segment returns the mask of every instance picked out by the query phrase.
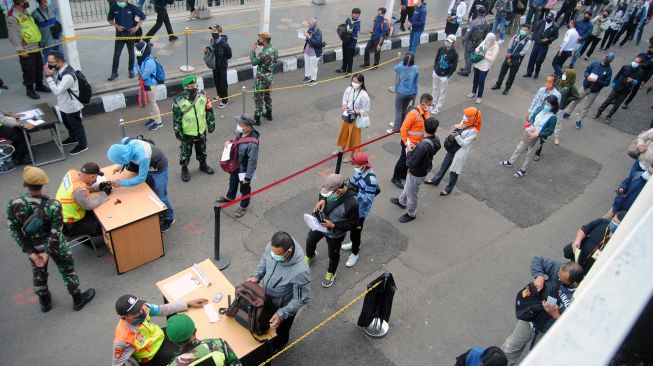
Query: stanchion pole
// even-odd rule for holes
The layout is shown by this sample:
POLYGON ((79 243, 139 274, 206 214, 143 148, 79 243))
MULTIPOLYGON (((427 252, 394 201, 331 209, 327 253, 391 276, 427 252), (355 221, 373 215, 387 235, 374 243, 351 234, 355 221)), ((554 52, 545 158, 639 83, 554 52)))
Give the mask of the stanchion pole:
POLYGON ((190 72, 194 71, 195 68, 191 65, 189 63, 189 37, 190 31, 188 27, 184 27, 184 31, 186 46, 186 64, 179 67, 182 72, 190 72))
POLYGON ((126 128, 125 126, 124 119, 121 118, 119 121, 120 122, 120 126, 123 139, 125 136, 126 138, 126 128))
POLYGON ((215 228, 214 239, 214 258, 217 262, 216 264, 219 269, 222 270, 226 269, 230 265, 230 260, 228 256, 224 255, 220 255, 220 225, 221 207, 220 203, 216 201, 214 205, 214 224, 215 228))
POLYGON ((242 86, 242 113, 244 114, 246 111, 246 90, 247 90, 246 86, 242 86))
POLYGON ((342 161, 343 155, 343 151, 339 151, 337 155, 337 159, 335 171, 335 174, 339 174, 340 172, 342 161))

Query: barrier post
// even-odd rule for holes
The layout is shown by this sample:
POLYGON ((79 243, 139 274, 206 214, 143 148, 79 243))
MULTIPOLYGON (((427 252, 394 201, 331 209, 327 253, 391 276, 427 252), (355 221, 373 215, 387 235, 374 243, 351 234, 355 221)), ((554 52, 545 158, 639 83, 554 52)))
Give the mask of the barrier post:
POLYGON ((242 112, 243 114, 246 113, 246 90, 247 90, 246 86, 242 86, 242 112))
POLYGON ((179 67, 182 72, 190 72, 194 71, 195 68, 191 65, 189 63, 189 37, 190 31, 188 27, 185 27, 184 30, 185 39, 186 45, 185 49, 186 53, 186 64, 179 67))
POLYGON ((123 139, 125 136, 126 138, 126 130, 125 126, 124 119, 121 118, 119 121, 120 122, 120 126, 123 139))
POLYGON ((340 174, 341 165, 342 163, 342 159, 344 154, 343 151, 339 151, 337 155, 337 159, 335 171, 335 174, 340 174))
POLYGON ((220 225, 221 207, 220 203, 216 201, 214 204, 214 226, 215 230, 214 237, 214 258, 217 262, 216 264, 219 269, 222 270, 226 269, 230 265, 230 260, 228 256, 224 255, 220 255, 220 225))

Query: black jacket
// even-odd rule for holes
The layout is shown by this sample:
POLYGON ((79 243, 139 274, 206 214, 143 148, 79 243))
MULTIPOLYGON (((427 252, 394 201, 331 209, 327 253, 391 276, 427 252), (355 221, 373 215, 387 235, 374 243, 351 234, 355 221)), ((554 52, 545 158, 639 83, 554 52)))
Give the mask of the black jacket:
POLYGON ((228 36, 222 35, 218 40, 212 39, 212 46, 214 50, 215 57, 215 61, 216 69, 221 70, 226 70, 228 67, 228 61, 232 56, 232 51, 228 42, 228 36))
POLYGON ((418 143, 414 150, 407 152, 407 165, 411 175, 417 177, 425 177, 432 169, 432 160, 434 156, 441 147, 440 141, 437 136, 429 136, 431 137, 426 137, 418 143), (427 139, 431 141, 433 145, 426 141, 427 139))
POLYGON ((378 281, 383 281, 383 283, 376 287, 365 296, 362 310, 358 320, 357 325, 361 327, 368 327, 375 318, 381 318, 387 322, 389 319, 391 312, 394 293, 397 289, 393 277, 391 273, 386 272, 368 284, 367 288, 374 286, 378 281))
POLYGON ((434 70, 436 74, 441 77, 445 77, 449 78, 456 71, 458 62, 458 54, 454 47, 447 49, 446 46, 443 46, 438 49, 434 62, 434 70), (448 65, 448 68, 443 68, 444 64, 448 65))
POLYGON ((552 26, 545 30, 546 21, 540 21, 536 30, 534 34, 533 39, 536 44, 545 45, 547 46, 554 42, 558 37, 558 28, 557 23, 553 22, 552 26), (548 41, 544 42, 541 40, 548 37, 548 41))
MULTIPOLYGON (((325 234, 332 238, 343 238, 347 232, 357 228, 359 221, 359 205, 356 196, 356 190, 348 188, 342 196, 332 203, 327 203, 324 210, 328 220, 334 223, 335 227, 328 233, 325 234)), ((320 194, 320 199, 324 200, 324 198, 320 194)))
POLYGON ((622 67, 614 78, 612 83, 613 89, 616 93, 621 94, 629 94, 633 87, 637 83, 641 82, 642 72, 641 67, 634 68, 629 64, 622 67), (627 83, 627 78, 632 78, 634 81, 631 83, 627 83))
POLYGON ((477 16, 477 7, 482 5, 483 6, 484 6, 486 10, 486 14, 491 10, 489 6, 489 2, 486 0, 473 0, 471 7, 470 5, 469 17, 470 21, 476 18, 477 16))

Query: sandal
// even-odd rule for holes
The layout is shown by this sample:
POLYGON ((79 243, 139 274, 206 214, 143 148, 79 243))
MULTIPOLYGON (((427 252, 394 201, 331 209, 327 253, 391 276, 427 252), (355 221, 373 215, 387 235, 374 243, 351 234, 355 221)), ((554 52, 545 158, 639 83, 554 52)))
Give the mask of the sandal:
POLYGON ((339 154, 341 152, 338 150, 334 151, 330 154, 334 156, 335 156, 339 154))
POLYGON ((247 208, 245 207, 239 207, 236 211, 235 216, 236 218, 240 218, 246 214, 247 208))
POLYGON ((233 201, 233 200, 228 198, 224 196, 220 196, 217 201, 217 202, 222 203, 227 203, 233 201))
POLYGON ((560 141, 558 137, 556 137, 554 141, 555 146, 556 145, 559 145, 560 143, 560 141))
POLYGON ((533 160, 535 161, 539 161, 541 160, 541 156, 539 155, 534 155, 533 160))
POLYGON ((353 155, 348 156, 347 158, 343 159, 344 164, 345 163, 349 163, 352 162, 353 158, 353 155))
POLYGON ((524 176, 526 173, 526 172, 522 170, 518 170, 514 175, 515 178, 519 178, 524 176))

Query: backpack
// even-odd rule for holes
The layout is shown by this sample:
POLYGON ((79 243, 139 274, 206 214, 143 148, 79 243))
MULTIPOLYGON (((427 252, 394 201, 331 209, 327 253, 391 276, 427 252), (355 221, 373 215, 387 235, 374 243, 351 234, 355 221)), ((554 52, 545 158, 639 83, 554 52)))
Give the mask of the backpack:
POLYGON ((247 143, 251 142, 254 143, 259 144, 258 138, 252 137, 246 137, 244 138, 239 138, 231 142, 232 144, 230 154, 230 158, 225 161, 220 161, 220 166, 225 172, 230 173, 236 172, 240 166, 240 162, 238 160, 238 145, 242 143, 247 143))
POLYGON ((233 318, 244 327, 248 329, 254 338, 259 341, 256 335, 260 335, 265 334, 270 327, 269 322, 275 311, 274 306, 262 287, 255 283, 247 281, 235 287, 235 300, 227 306, 229 307, 221 310, 225 315, 233 318))
POLYGON ((342 42, 347 44, 351 41, 352 35, 349 31, 348 33, 348 28, 347 24, 344 23, 337 26, 337 33, 342 42))
POLYGON ((164 84, 166 76, 165 75, 165 71, 162 64, 155 58, 153 58, 153 62, 154 61, 156 66, 156 70, 154 75, 154 79, 156 80, 159 85, 164 84))
POLYGON ((387 24, 388 26, 388 27, 387 31, 382 34, 382 36, 384 39, 388 39, 392 33, 392 28, 393 26, 391 22, 389 22, 384 16, 383 21, 383 22, 381 25, 381 29, 382 29, 384 24, 387 24))
POLYGON ((470 39, 472 43, 472 44, 477 45, 481 43, 485 38, 487 33, 488 33, 488 25, 486 24, 482 24, 475 27, 471 30, 470 39))
POLYGON ((71 97, 75 97, 79 102, 85 105, 89 104, 92 96, 92 88, 90 84, 84 74, 79 70, 74 70, 70 65, 62 72, 62 76, 66 74, 70 74, 78 83, 79 95, 74 94, 70 88, 67 91, 71 97))
MULTIPOLYGON (((46 226, 48 222, 44 209, 48 201, 48 199, 42 196, 41 201, 34 211, 24 222, 21 228, 22 231, 25 236, 30 236, 38 233, 43 231, 44 226, 46 226)), ((30 202, 25 201, 27 205, 30 202)))
POLYGON ((523 321, 532 322, 536 320, 539 314, 544 311, 542 303, 544 299, 543 296, 545 293, 544 289, 540 292, 538 292, 534 284, 531 282, 518 292, 516 296, 515 304, 516 318, 523 321))
POLYGON ((152 145, 156 145, 154 141, 152 139, 148 138, 141 134, 134 137, 128 137, 125 141, 124 143, 125 145, 129 143, 130 141, 135 140, 139 140, 144 141, 152 145))
POLYGON ((214 49, 211 46, 206 48, 206 51, 204 55, 204 61, 207 67, 212 70, 216 69, 216 58, 214 49))

